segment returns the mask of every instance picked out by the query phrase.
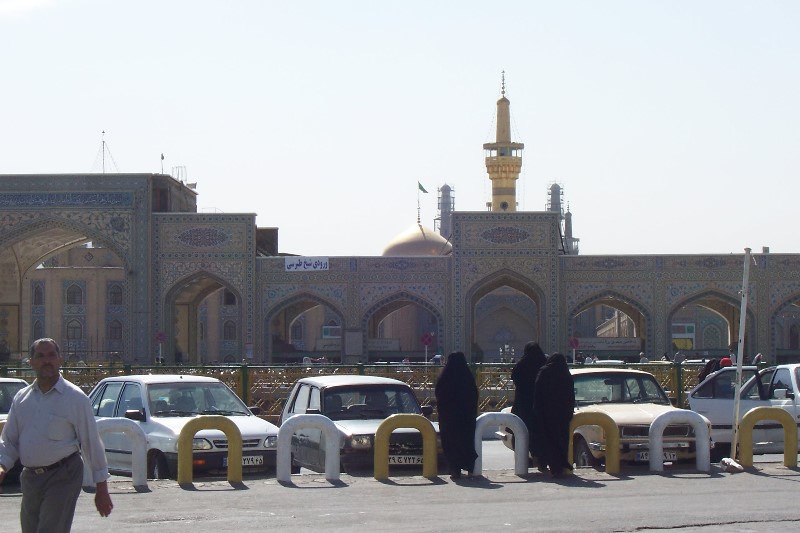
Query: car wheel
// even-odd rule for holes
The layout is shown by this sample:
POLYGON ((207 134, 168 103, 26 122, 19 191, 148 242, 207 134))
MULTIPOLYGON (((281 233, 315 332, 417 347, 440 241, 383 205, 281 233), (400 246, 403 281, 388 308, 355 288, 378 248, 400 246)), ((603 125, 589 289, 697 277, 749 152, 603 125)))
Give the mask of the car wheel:
POLYGON ((600 461, 593 456, 584 438, 578 438, 574 445, 574 462, 577 468, 586 468, 588 467, 596 469, 600 467, 600 461))
POLYGON ((710 461, 713 463, 719 463, 722 459, 726 457, 730 457, 731 449, 731 444, 726 444, 716 443, 714 448, 711 449, 710 456, 710 461))
POLYGON ((293 474, 300 474, 301 467, 300 466, 295 464, 294 457, 294 456, 291 457, 290 468, 290 473, 293 474))
POLYGON ((169 479, 170 475, 169 469, 166 458, 161 452, 156 451, 149 453, 148 458, 147 467, 148 473, 147 477, 150 479, 169 479))

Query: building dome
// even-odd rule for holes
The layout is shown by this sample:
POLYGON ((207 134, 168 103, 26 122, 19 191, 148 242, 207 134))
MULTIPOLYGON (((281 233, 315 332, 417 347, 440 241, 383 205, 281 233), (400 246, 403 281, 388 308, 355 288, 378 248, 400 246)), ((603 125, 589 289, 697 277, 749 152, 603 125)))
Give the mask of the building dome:
POLYGON ((418 223, 413 225, 393 239, 385 248, 382 255, 386 257, 399 256, 434 256, 449 255, 452 251, 452 245, 444 238, 433 230, 425 227, 418 223))

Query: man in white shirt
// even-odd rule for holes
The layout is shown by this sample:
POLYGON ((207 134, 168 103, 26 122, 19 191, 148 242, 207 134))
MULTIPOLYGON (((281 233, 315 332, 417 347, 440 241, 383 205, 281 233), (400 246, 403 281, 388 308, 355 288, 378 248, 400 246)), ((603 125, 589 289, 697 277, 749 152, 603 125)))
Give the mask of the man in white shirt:
POLYGON ((73 517, 83 478, 83 459, 88 462, 96 486, 95 505, 101 516, 109 516, 113 507, 107 486, 108 470, 103 444, 100 439, 89 400, 82 390, 62 377, 59 370, 63 361, 58 344, 54 340, 45 338, 34 341, 30 351, 30 364, 37 376, 34 383, 18 392, 15 396, 0 438, 0 482, 18 458, 24 467, 20 477, 22 496, 20 519, 23 533, 40 531, 57 532, 70 532, 73 517))

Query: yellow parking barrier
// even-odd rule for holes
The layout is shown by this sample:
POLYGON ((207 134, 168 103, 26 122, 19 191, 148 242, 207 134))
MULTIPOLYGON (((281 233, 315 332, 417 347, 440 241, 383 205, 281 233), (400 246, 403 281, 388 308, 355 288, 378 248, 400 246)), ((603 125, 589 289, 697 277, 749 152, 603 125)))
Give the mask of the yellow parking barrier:
POLYGON ((568 457, 573 459, 573 440, 572 436, 575 430, 581 426, 594 425, 599 426, 603 429, 606 441, 605 468, 606 473, 617 475, 620 471, 620 438, 618 426, 610 416, 602 412, 585 410, 574 414, 570 424, 569 433, 571 437, 569 442, 568 457))
POLYGON ((755 407, 744 415, 740 424, 740 448, 739 461, 742 466, 753 467, 753 428, 758 421, 770 420, 778 421, 782 426, 784 431, 784 467, 797 467, 797 453, 798 447, 797 426, 793 416, 783 409, 775 407, 755 407))
POLYGON ((395 414, 388 417, 381 423, 376 431, 374 449, 374 478, 378 480, 388 479, 389 475, 388 459, 389 455, 389 442, 392 431, 399 428, 411 428, 416 429, 422 434, 423 448, 423 477, 432 478, 438 476, 436 432, 431 422, 422 415, 412 414, 395 414))
POLYGON ((242 481, 242 439, 240 431, 234 422, 223 416, 212 415, 195 418, 187 423, 181 431, 178 440, 178 465, 177 480, 178 484, 192 483, 193 471, 193 450, 192 441, 197 432, 204 429, 217 429, 224 432, 228 442, 228 453, 227 480, 231 483, 238 483, 242 481))

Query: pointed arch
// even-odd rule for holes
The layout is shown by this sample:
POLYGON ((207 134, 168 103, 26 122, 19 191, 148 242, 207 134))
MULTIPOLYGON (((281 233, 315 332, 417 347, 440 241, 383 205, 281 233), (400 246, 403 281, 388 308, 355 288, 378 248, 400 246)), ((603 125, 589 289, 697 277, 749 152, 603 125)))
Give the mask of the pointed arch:
MULTIPOLYGON (((237 312, 229 312, 225 314, 226 320, 242 316, 241 306, 242 298, 240 292, 225 279, 207 270, 199 270, 177 280, 167 291, 164 298, 164 322, 159 329, 166 334, 167 339, 165 352, 167 360, 172 353, 176 360, 181 359, 186 362, 203 363, 199 348, 199 308, 202 302, 213 293, 221 289, 227 290, 235 297, 236 303, 235 307, 237 312)), ((221 344, 214 349, 242 353, 241 336, 241 328, 236 327, 236 337, 231 340, 221 340, 221 344)), ((223 354, 208 354, 214 361, 223 354)), ((224 329, 224 324, 219 324, 220 329, 224 329)), ((225 335, 221 330, 220 339, 225 335)))
POLYGON ((507 287, 522 294, 535 304, 536 313, 535 322, 536 331, 529 337, 535 337, 541 346, 548 346, 546 316, 547 318, 546 299, 543 290, 534 282, 530 278, 510 269, 502 269, 484 277, 473 284, 466 293, 464 314, 465 318, 466 337, 470 346, 463 347, 469 352, 468 357, 473 361, 483 357, 478 351, 483 349, 478 345, 476 336, 477 328, 477 310, 479 302, 485 297, 496 290, 507 287))
MULTIPOLYGON (((264 330, 265 362, 272 363, 275 354, 282 351, 294 351, 295 347, 291 343, 291 328, 295 321, 307 312, 319 306, 332 315, 334 320, 343 328, 345 324, 343 312, 338 306, 326 298, 309 291, 303 291, 276 302, 264 316, 264 330)), ((340 340, 337 349, 329 350, 323 350, 329 353, 337 352, 340 359, 345 348, 340 340)), ((310 334, 305 325, 301 325, 304 335, 310 334)), ((327 325, 331 319, 327 319, 322 322, 327 325)), ((330 345, 335 346, 335 342, 330 345)))
MULTIPOLYGON (((434 351, 441 346, 444 336, 444 316, 442 311, 426 299, 416 294, 403 290, 388 295, 376 302, 367 309, 362 316, 361 325, 364 343, 364 353, 369 355, 369 348, 368 343, 369 339, 378 338, 378 330, 381 323, 391 314, 410 305, 416 306, 429 314, 436 324, 425 329, 433 329, 433 347, 434 351)), ((407 346, 401 351, 409 352, 416 351, 407 346)), ((420 331, 420 338, 423 333, 431 333, 431 331, 420 331)), ((415 333, 415 342, 418 340, 415 333)), ((416 327, 417 323, 411 326, 416 327)))
MULTIPOLYGON (((739 318, 741 306, 740 297, 715 289, 707 289, 688 296, 676 302, 667 312, 666 321, 667 327, 665 333, 664 346, 672 347, 672 329, 674 317, 683 308, 690 305, 697 305, 706 309, 721 317, 728 324, 728 336, 727 343, 730 345, 738 342, 739 331, 739 318)), ((753 354, 753 343, 756 336, 756 319, 752 309, 748 306, 746 311, 745 342, 744 348, 745 354, 753 354)))
POLYGON ((572 337, 575 333, 575 318, 583 312, 597 305, 604 305, 622 312, 630 318, 634 323, 636 336, 640 339, 642 344, 641 349, 648 354, 653 354, 653 323, 650 312, 647 307, 634 298, 613 289, 606 289, 590 296, 581 301, 568 311, 567 335, 572 337))
POLYGON ((765 354, 775 354, 775 359, 769 362, 778 363, 796 360, 800 354, 800 293, 795 293, 786 298, 776 306, 769 318, 769 348, 767 352, 760 348, 758 349, 765 354))

